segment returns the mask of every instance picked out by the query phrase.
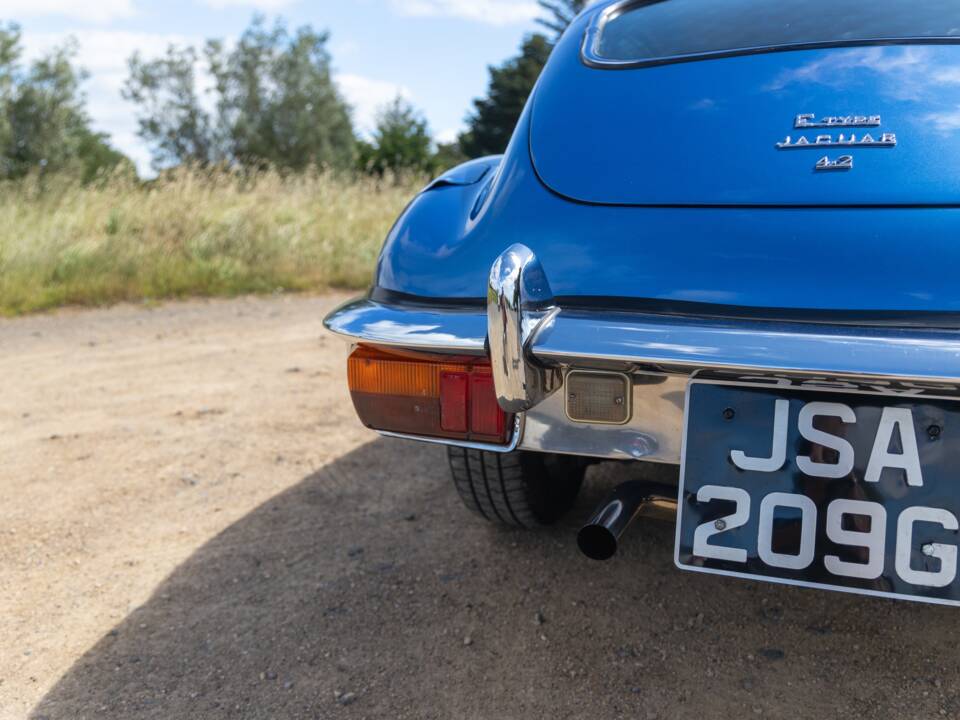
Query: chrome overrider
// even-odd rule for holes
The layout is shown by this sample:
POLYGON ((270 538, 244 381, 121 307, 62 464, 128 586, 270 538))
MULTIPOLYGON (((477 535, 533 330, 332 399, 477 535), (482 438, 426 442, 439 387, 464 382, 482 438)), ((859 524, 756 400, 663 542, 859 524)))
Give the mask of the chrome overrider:
POLYGON ((506 250, 493 264, 488 284, 487 301, 488 340, 493 376, 499 404, 508 413, 519 413, 537 406, 563 383, 558 369, 546 367, 533 360, 530 348, 538 333, 549 327, 560 310, 553 303, 553 296, 543 268, 530 249, 520 244, 515 244, 506 250))
MULTIPOLYGON (((529 248, 514 244, 497 259, 491 272, 486 311, 477 306, 376 301, 371 296, 346 303, 325 319, 327 328, 351 342, 433 352, 491 356, 499 401, 505 409, 518 415, 514 434, 508 446, 471 445, 500 452, 521 449, 617 459, 641 459, 676 464, 680 461, 685 389, 690 376, 718 376, 757 382, 835 390, 869 389, 907 397, 960 395, 960 330, 857 326, 758 320, 726 320, 647 313, 559 307, 553 299, 543 267, 529 248), (628 424, 616 426, 572 422, 566 415, 562 380, 570 369, 614 370, 628 374, 633 382, 633 414, 628 424)), ((442 440, 427 441, 460 445, 442 440)))

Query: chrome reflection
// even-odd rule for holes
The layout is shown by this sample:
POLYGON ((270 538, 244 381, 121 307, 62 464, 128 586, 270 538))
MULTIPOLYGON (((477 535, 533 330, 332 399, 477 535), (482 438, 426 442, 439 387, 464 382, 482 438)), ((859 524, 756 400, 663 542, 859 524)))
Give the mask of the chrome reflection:
POLYGON ((506 250, 493 264, 489 278, 487 302, 488 339, 493 376, 499 404, 506 412, 517 413, 535 406, 559 387, 560 381, 557 371, 540 365, 529 356, 528 347, 540 330, 551 326, 560 310, 552 306, 553 297, 543 269, 531 250, 524 245, 516 244, 506 250))
POLYGON ((521 449, 623 460, 644 460, 674 464, 679 464, 682 429, 686 376, 648 373, 632 373, 632 417, 626 425, 574 422, 567 417, 563 394, 555 394, 527 412, 521 449))
POLYGON ((421 306, 379 303, 368 298, 360 298, 346 303, 328 315, 324 322, 325 328, 349 341, 435 352, 451 352, 481 355, 485 349, 486 324, 484 316, 474 309, 463 310, 440 306, 428 310, 421 306))

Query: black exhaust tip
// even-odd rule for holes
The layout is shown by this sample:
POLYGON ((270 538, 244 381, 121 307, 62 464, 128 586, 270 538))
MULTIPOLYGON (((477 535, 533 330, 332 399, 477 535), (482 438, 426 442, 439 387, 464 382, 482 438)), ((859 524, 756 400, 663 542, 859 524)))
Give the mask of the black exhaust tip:
POLYGON ((578 546, 583 554, 592 560, 603 561, 608 560, 616 554, 618 546, 618 541, 611 531, 600 525, 586 525, 578 532, 577 539, 578 546))
POLYGON ((621 536, 640 512, 646 503, 656 500, 676 501, 676 489, 662 484, 646 481, 627 481, 616 487, 595 512, 589 521, 580 530, 577 537, 577 542, 580 549, 588 558, 600 561, 608 560, 616 554, 621 536))

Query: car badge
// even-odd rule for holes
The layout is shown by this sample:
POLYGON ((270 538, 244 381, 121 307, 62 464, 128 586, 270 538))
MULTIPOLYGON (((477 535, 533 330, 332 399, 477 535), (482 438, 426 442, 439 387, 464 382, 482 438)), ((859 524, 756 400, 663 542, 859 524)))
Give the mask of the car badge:
POLYGON ((853 155, 849 154, 850 150, 869 148, 892 148, 897 146, 897 137, 895 133, 889 132, 851 131, 850 128, 875 128, 881 125, 881 115, 861 115, 829 116, 818 119, 814 113, 798 114, 794 120, 794 129, 820 129, 820 133, 808 135, 787 135, 784 140, 775 143, 778 150, 817 149, 824 151, 837 150, 845 151, 842 155, 832 157, 828 154, 821 157, 814 166, 814 171, 852 170, 854 163, 853 155), (824 133, 822 129, 844 130, 836 133, 824 133))

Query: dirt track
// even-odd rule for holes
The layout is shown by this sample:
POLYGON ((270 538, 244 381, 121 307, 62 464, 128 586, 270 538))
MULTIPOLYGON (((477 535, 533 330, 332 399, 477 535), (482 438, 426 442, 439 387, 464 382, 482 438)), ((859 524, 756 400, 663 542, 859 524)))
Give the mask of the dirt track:
POLYGON ((646 521, 629 534, 622 556, 602 566, 578 556, 572 530, 606 489, 638 468, 619 465, 594 467, 577 510, 563 525, 541 534, 498 532, 465 513, 449 485, 443 450, 373 437, 355 421, 344 386, 344 351, 339 342, 322 336, 320 317, 342 297, 188 302, 149 309, 129 307, 0 321, 0 718, 518 718, 957 717, 960 713, 960 611, 680 573, 671 562, 672 526, 646 521))

